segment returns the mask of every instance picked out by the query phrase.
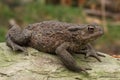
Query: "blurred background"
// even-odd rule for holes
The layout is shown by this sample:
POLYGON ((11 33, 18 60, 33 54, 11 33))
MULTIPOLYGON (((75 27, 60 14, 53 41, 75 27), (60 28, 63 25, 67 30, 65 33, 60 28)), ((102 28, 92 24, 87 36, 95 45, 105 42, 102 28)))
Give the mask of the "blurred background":
POLYGON ((96 22, 104 28, 105 33, 103 36, 93 43, 93 44, 95 47, 97 49, 102 52, 104 52, 114 56, 117 57, 119 57, 115 55, 120 55, 120 0, 0 0, 0 42, 4 42, 5 40, 5 35, 9 27, 8 28, 9 22, 10 22, 14 21, 22 27, 24 27, 30 24, 46 20, 56 20, 73 23, 78 23, 83 24, 96 22))

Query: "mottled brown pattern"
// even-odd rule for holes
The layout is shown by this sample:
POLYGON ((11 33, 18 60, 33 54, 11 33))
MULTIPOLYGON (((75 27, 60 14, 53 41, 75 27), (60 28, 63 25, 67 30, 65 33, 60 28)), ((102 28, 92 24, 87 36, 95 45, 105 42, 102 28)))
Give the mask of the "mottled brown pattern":
POLYGON ((56 53, 60 58, 68 69, 75 71, 78 69, 78 71, 84 71, 84 69, 77 67, 75 62, 69 52, 85 53, 88 56, 92 55, 100 61, 100 60, 97 55, 95 50, 89 45, 90 42, 96 39, 102 35, 103 33, 103 29, 102 31, 101 27, 96 24, 74 24, 62 22, 56 21, 43 21, 43 22, 32 24, 26 27, 25 29, 21 30, 20 27, 15 25, 8 31, 7 36, 7 45, 13 49, 14 50, 18 50, 25 51, 25 46, 29 46, 34 48, 40 51, 51 53, 56 53), (72 69, 75 68, 77 69, 72 69))

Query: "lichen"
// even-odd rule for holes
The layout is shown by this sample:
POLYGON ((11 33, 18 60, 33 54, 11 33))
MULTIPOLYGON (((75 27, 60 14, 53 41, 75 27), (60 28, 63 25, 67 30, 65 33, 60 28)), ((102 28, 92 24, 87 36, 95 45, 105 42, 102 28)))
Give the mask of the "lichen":
MULTIPOLYGON (((84 67, 88 67, 93 69, 91 70, 86 71, 90 74, 85 74, 81 72, 82 73, 77 73, 70 71, 64 67, 59 59, 56 55, 52 55, 47 53, 40 52, 36 50, 31 48, 27 48, 28 52, 28 55, 26 55, 22 52, 15 52, 13 51, 4 44, 6 43, 0 43, 0 80, 120 80, 120 75, 119 77, 120 71, 120 61, 108 55, 104 54, 107 57, 101 57, 102 62, 99 62, 95 59, 91 57, 92 58, 89 58, 85 59, 83 54, 79 54, 73 55, 75 59, 79 66, 84 67), (4 74, 6 75, 3 75, 4 74)), ((103 54, 102 52, 101 54, 103 54)))

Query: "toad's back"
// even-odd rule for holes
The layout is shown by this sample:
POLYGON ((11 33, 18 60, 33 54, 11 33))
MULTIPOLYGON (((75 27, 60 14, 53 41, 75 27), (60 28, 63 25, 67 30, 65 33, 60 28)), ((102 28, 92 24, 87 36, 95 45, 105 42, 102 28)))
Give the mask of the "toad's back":
POLYGON ((27 27, 26 29, 27 29, 32 31, 32 35, 30 40, 29 45, 30 46, 44 52, 48 52, 51 53, 55 52, 55 49, 61 44, 67 41, 69 42, 70 40, 71 42, 70 33, 67 29, 68 27, 73 26, 78 26, 74 24, 62 23, 64 22, 50 21, 44 21, 44 22, 32 24, 27 27))

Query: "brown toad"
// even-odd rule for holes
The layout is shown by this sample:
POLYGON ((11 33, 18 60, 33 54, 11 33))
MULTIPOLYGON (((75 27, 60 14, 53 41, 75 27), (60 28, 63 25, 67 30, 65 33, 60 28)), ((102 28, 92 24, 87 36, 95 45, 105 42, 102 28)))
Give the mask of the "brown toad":
POLYGON ((86 25, 78 24, 74 24, 62 22, 54 21, 43 21, 43 22, 32 24, 27 26, 26 28, 22 29, 17 25, 13 25, 11 29, 8 31, 7 35, 7 39, 6 41, 7 45, 15 51, 19 51, 18 50, 22 51, 26 51, 25 47, 28 46, 29 46, 43 52, 52 53, 56 53, 57 55, 66 67, 71 70, 74 71, 78 72, 86 70, 90 68, 82 68, 77 65, 74 59, 70 53, 74 52, 75 53, 83 53, 86 55, 85 57, 93 56, 94 57, 99 61, 101 61, 99 57, 97 56, 100 56, 90 44, 90 42, 96 39, 102 35, 103 35, 103 31, 101 27, 96 24, 84 24, 86 25))

